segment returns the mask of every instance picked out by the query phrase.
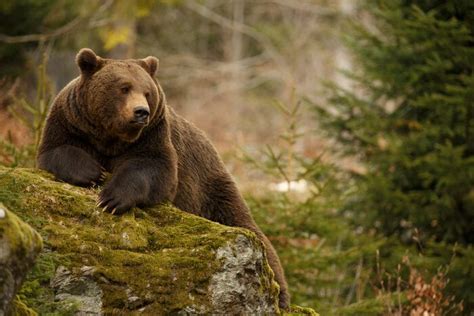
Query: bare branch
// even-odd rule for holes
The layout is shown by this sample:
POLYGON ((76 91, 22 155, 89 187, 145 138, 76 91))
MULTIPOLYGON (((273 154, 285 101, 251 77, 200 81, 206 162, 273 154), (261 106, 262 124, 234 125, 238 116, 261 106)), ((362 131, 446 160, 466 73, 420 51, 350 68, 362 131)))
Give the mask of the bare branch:
POLYGON ((329 16, 336 15, 337 11, 334 9, 332 9, 306 1, 300 0, 270 0, 264 2, 271 3, 275 4, 289 8, 306 12, 314 14, 320 16, 329 16))
POLYGON ((43 34, 32 34, 17 36, 11 36, 0 34, 0 41, 10 44, 20 43, 35 42, 43 41, 54 38, 69 32, 72 30, 85 19, 81 17, 76 17, 75 19, 63 26, 59 28, 52 32, 43 34))
POLYGON ((288 76, 291 72, 287 71, 288 67, 286 61, 278 52, 269 39, 251 27, 247 25, 229 19, 216 13, 204 6, 194 1, 189 1, 189 0, 185 2, 185 6, 189 9, 208 19, 213 22, 231 30, 235 30, 250 37, 258 42, 264 49, 267 54, 276 62, 278 66, 283 67, 288 76))

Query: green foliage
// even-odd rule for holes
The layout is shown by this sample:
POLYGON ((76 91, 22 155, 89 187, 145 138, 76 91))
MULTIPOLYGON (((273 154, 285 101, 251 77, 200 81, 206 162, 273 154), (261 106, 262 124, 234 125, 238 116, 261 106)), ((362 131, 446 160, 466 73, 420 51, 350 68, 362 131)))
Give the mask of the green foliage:
POLYGON ((418 244, 405 244, 393 236, 385 237, 372 228, 365 228, 353 220, 354 212, 341 210, 351 197, 359 181, 351 179, 347 173, 319 159, 308 161, 296 150, 298 142, 304 135, 298 131, 301 116, 296 102, 292 101, 289 106, 279 103, 277 107, 287 119, 288 126, 282 133, 283 146, 278 149, 267 149, 259 160, 246 155, 246 161, 278 180, 291 181, 303 179, 308 183, 308 191, 299 195, 292 191, 275 193, 267 192, 262 196, 248 195, 247 201, 255 219, 275 246, 284 266, 294 304, 314 307, 324 315, 400 315, 426 306, 454 314, 459 311, 460 296, 470 303, 471 284, 465 281, 473 278, 473 252, 471 246, 454 246, 448 243, 429 242, 423 244, 418 236, 418 244), (437 279, 437 302, 433 302, 430 295, 416 292, 420 288, 433 288, 429 280, 439 274, 440 269, 447 272, 437 279), (421 276, 414 283, 411 277, 414 272, 421 276), (412 262, 409 266, 400 264, 406 261, 412 262), (294 163, 289 164, 290 156, 294 163), (290 168, 298 172, 289 172, 290 168))
MULTIPOLYGON (((446 286, 445 293, 464 299, 467 311, 473 306, 472 272, 474 264, 472 253, 474 210, 474 109, 472 101, 474 96, 474 7, 471 1, 458 1, 459 6, 437 1, 368 1, 367 9, 371 16, 370 21, 352 23, 346 41, 354 56, 355 71, 345 74, 353 81, 350 88, 330 83, 330 106, 316 107, 320 122, 330 136, 336 138, 343 146, 344 152, 365 164, 367 170, 354 176, 355 185, 345 200, 343 211, 355 217, 355 222, 369 230, 375 229, 386 236, 397 236, 402 243, 416 242, 421 254, 418 263, 428 275, 434 275, 440 266, 450 265, 448 276, 452 280, 446 286), (466 245, 453 250, 455 242, 466 245), (457 255, 450 262, 450 252, 457 255)), ((404 248, 396 242, 380 252, 388 256, 385 260, 393 269, 394 257, 404 248)))
POLYGON ((305 157, 295 152, 295 146, 297 142, 304 134, 300 132, 299 123, 302 113, 301 102, 297 101, 293 90, 290 105, 283 104, 281 101, 276 100, 272 104, 284 118, 287 123, 286 128, 279 136, 280 141, 282 142, 281 146, 277 149, 267 145, 264 151, 260 152, 261 159, 256 159, 243 151, 243 161, 262 171, 266 174, 271 176, 275 179, 280 179, 282 176, 290 188, 291 182, 299 180, 303 178, 310 168, 304 168, 303 162, 305 157))
POLYGON ((474 252, 471 246, 453 246, 449 244, 429 242, 422 250, 418 245, 405 245, 396 238, 389 238, 378 235, 374 230, 365 231, 360 227, 353 224, 350 217, 343 216, 334 208, 341 203, 339 194, 326 188, 320 195, 300 201, 283 193, 267 194, 263 197, 247 196, 247 201, 255 219, 272 241, 282 261, 288 280, 293 303, 313 307, 323 315, 395 315, 388 311, 408 310, 412 307, 406 298, 406 292, 414 289, 408 281, 410 271, 405 268, 399 272, 399 266, 405 258, 409 258, 412 268, 421 272, 427 281, 441 269, 447 270, 446 279, 449 279, 444 292, 446 296, 456 296, 452 304, 456 304, 463 298, 467 303, 472 301, 472 286, 469 281, 473 278, 474 252))
MULTIPOLYGON (((384 239, 361 235, 338 211, 345 195, 344 187, 348 179, 332 165, 322 162, 321 157, 312 161, 307 160, 297 149, 297 144, 304 135, 299 128, 304 109, 300 107, 300 103, 292 96, 289 106, 280 102, 275 103, 278 110, 288 123, 286 129, 280 133, 281 146, 276 150, 269 146, 261 154, 261 158, 255 158, 245 154, 245 160, 277 181, 282 180, 288 183, 289 191, 275 193, 267 192, 262 196, 247 196, 247 201, 255 219, 269 237, 277 250, 286 272, 293 302, 300 305, 314 307, 324 315, 340 315, 339 307, 350 304, 371 292, 368 278, 376 250, 385 244, 384 239), (292 191, 290 181, 306 180, 308 191, 299 195, 292 191)), ((361 313, 371 312, 365 304, 354 305, 351 309, 361 313)), ((377 302, 378 309, 383 309, 383 302, 377 302)))
POLYGON ((345 145, 346 152, 357 155, 362 161, 367 163, 367 172, 358 177, 358 190, 347 207, 356 213, 367 224, 375 224, 387 235, 396 234, 410 238, 414 228, 418 228, 424 237, 451 242, 470 243, 474 241, 470 226, 474 219, 473 195, 474 175, 474 110, 472 100, 474 96, 474 52, 473 15, 457 16, 444 5, 429 5, 430 11, 425 11, 418 6, 396 1, 390 3, 373 1, 369 9, 374 19, 369 26, 357 23, 351 27, 352 31, 347 41, 355 56, 356 71, 349 75, 353 80, 353 89, 345 89, 332 85, 330 102, 334 112, 318 106, 319 117, 329 132, 345 145))

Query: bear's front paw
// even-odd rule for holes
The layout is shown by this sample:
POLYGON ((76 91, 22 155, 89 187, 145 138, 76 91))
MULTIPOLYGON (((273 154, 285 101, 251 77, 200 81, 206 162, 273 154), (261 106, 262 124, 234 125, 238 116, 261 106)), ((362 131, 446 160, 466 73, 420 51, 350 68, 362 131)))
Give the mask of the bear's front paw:
POLYGON ((108 186, 102 190, 99 194, 98 202, 97 206, 102 207, 104 212, 109 212, 112 214, 121 214, 129 210, 135 206, 135 201, 130 197, 130 193, 125 192, 116 186, 108 186))
POLYGON ((74 161, 69 164, 63 163, 67 167, 59 169, 55 172, 56 178, 71 184, 80 186, 87 187, 99 184, 103 182, 105 178, 105 169, 96 161, 92 159, 85 159, 79 156, 80 157, 76 157, 76 161, 74 161))

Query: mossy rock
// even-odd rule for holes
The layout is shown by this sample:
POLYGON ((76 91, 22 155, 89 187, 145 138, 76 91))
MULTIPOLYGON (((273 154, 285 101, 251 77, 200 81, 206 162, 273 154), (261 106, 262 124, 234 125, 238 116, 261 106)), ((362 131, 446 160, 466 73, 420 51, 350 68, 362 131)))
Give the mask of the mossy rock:
POLYGON ((35 230, 25 223, 11 212, 7 210, 5 206, 0 203, 0 315, 3 315, 5 311, 9 311, 13 313, 12 303, 16 296, 16 294, 28 272, 33 266, 36 257, 42 249, 42 241, 40 236, 35 230))
POLYGON ((273 279, 273 273, 268 265, 261 244, 253 233, 243 229, 223 226, 178 210, 169 205, 141 210, 137 208, 122 216, 116 216, 101 212, 95 205, 99 189, 86 189, 55 181, 49 174, 38 170, 0 167, 0 202, 39 232, 44 240, 45 250, 41 253, 36 266, 20 293, 21 301, 40 314, 72 314, 79 312, 93 314, 121 314, 126 315, 140 313, 145 315, 211 313, 237 314, 248 313, 278 314, 278 286, 273 279))

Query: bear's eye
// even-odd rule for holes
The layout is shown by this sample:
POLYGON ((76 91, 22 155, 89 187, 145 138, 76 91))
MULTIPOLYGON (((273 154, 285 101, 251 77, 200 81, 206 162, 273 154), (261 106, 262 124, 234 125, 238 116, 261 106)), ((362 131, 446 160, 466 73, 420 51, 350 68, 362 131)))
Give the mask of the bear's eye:
POLYGON ((148 92, 147 93, 146 91, 145 96, 147 99, 150 97, 150 93, 148 92))
POLYGON ((122 87, 121 90, 122 93, 126 94, 130 92, 130 87, 126 86, 127 87, 122 87))

